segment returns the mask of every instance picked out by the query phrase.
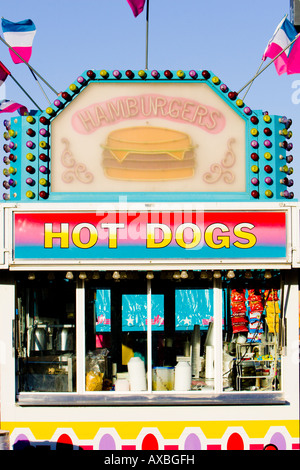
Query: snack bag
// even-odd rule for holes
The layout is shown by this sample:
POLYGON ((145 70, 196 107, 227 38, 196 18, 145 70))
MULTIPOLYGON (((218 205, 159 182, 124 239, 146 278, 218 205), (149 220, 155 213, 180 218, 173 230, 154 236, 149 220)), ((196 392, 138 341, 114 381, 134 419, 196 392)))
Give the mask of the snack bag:
POLYGON ((105 360, 108 353, 108 349, 103 349, 98 352, 89 352, 86 358, 86 391, 101 391, 102 389, 105 370, 105 360))

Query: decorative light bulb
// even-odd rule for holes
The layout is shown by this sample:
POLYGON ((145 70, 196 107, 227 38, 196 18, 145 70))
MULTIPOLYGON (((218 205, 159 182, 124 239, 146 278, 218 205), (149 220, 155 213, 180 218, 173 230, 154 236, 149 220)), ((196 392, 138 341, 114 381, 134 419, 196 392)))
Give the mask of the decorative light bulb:
POLYGON ((256 199, 260 198, 259 197, 259 192, 257 190, 253 190, 252 192, 251 190, 251 196, 256 199))
POLYGON ((257 116, 252 116, 250 119, 250 120, 252 123, 253 124, 258 124, 259 120, 258 120, 257 116))
POLYGON ((153 70, 151 73, 151 76, 156 79, 160 78, 159 77, 159 72, 157 70, 153 70))
POLYGON ((221 278, 221 271, 217 271, 219 270, 213 272, 213 276, 216 280, 217 279, 221 278))
POLYGON ((129 70, 126 70, 125 75, 128 77, 126 78, 132 79, 134 78, 134 74, 133 71, 129 70))
POLYGON ((95 78, 95 72, 92 70, 88 70, 87 73, 87 77, 88 75, 89 79, 91 79, 95 78))
POLYGON ((169 70, 165 70, 164 73, 165 77, 169 79, 171 79, 173 77, 173 73, 169 70))
POLYGON ((194 79, 196 79, 198 76, 197 72, 195 70, 191 70, 189 73, 189 76, 194 79))
POLYGON ((208 79, 210 78, 210 74, 207 70, 203 70, 202 73, 203 78, 208 79))
POLYGON ((233 279, 235 276, 235 272, 233 270, 229 270, 227 273, 227 278, 229 279, 233 279))
POLYGON ((185 78, 185 74, 183 70, 178 70, 177 72, 177 76, 181 79, 185 78))

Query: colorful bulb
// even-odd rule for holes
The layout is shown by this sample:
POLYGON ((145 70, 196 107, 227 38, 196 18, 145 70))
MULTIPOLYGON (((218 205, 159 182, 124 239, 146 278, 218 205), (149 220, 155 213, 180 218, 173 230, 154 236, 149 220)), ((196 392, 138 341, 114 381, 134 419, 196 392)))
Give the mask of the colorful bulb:
POLYGON ((134 77, 134 75, 133 71, 130 70, 126 70, 125 74, 129 79, 133 79, 134 77))
POLYGON ((191 70, 189 73, 189 76, 194 79, 196 79, 198 76, 197 72, 195 70, 191 70))
POLYGON ((172 72, 169 70, 165 70, 164 74, 166 78, 171 79, 173 76, 172 72))
POLYGON ((259 120, 258 120, 257 116, 251 116, 250 120, 252 123, 253 124, 258 124, 259 120))
POLYGON ((210 74, 207 70, 203 70, 202 73, 203 78, 208 79, 210 78, 210 74))

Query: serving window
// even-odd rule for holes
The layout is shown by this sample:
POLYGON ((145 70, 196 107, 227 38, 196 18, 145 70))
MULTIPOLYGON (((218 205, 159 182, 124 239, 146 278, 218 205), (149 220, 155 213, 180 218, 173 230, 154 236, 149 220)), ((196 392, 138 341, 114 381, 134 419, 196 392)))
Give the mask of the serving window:
POLYGON ((120 272, 116 271, 103 273, 57 273, 36 273, 30 277, 27 273, 17 277, 16 289, 15 343, 16 355, 17 398, 22 403, 22 397, 29 393, 33 399, 44 393, 56 392, 56 396, 72 397, 72 404, 88 402, 101 405, 104 399, 106 405, 119 399, 131 402, 153 400, 174 403, 174 399, 193 400, 225 400, 230 394, 263 392, 270 393, 282 390, 282 371, 281 358, 284 345, 286 324, 281 301, 282 294, 280 274, 274 271, 233 272, 181 271, 166 271, 150 273, 132 271, 120 272))

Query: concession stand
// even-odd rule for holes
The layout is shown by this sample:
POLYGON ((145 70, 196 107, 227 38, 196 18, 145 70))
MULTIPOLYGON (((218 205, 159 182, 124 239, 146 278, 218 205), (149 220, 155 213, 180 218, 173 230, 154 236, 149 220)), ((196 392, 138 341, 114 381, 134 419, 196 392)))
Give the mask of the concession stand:
POLYGON ((11 448, 60 448, 110 450, 195 450, 234 449, 259 450, 270 444, 279 449, 299 449, 299 366, 298 355, 299 321, 298 274, 295 251, 299 228, 295 231, 298 209, 292 193, 291 119, 248 107, 213 71, 86 70, 44 112, 33 112, 4 121, 4 147, 3 198, 0 208, 0 268, 1 428, 9 431, 11 448))

